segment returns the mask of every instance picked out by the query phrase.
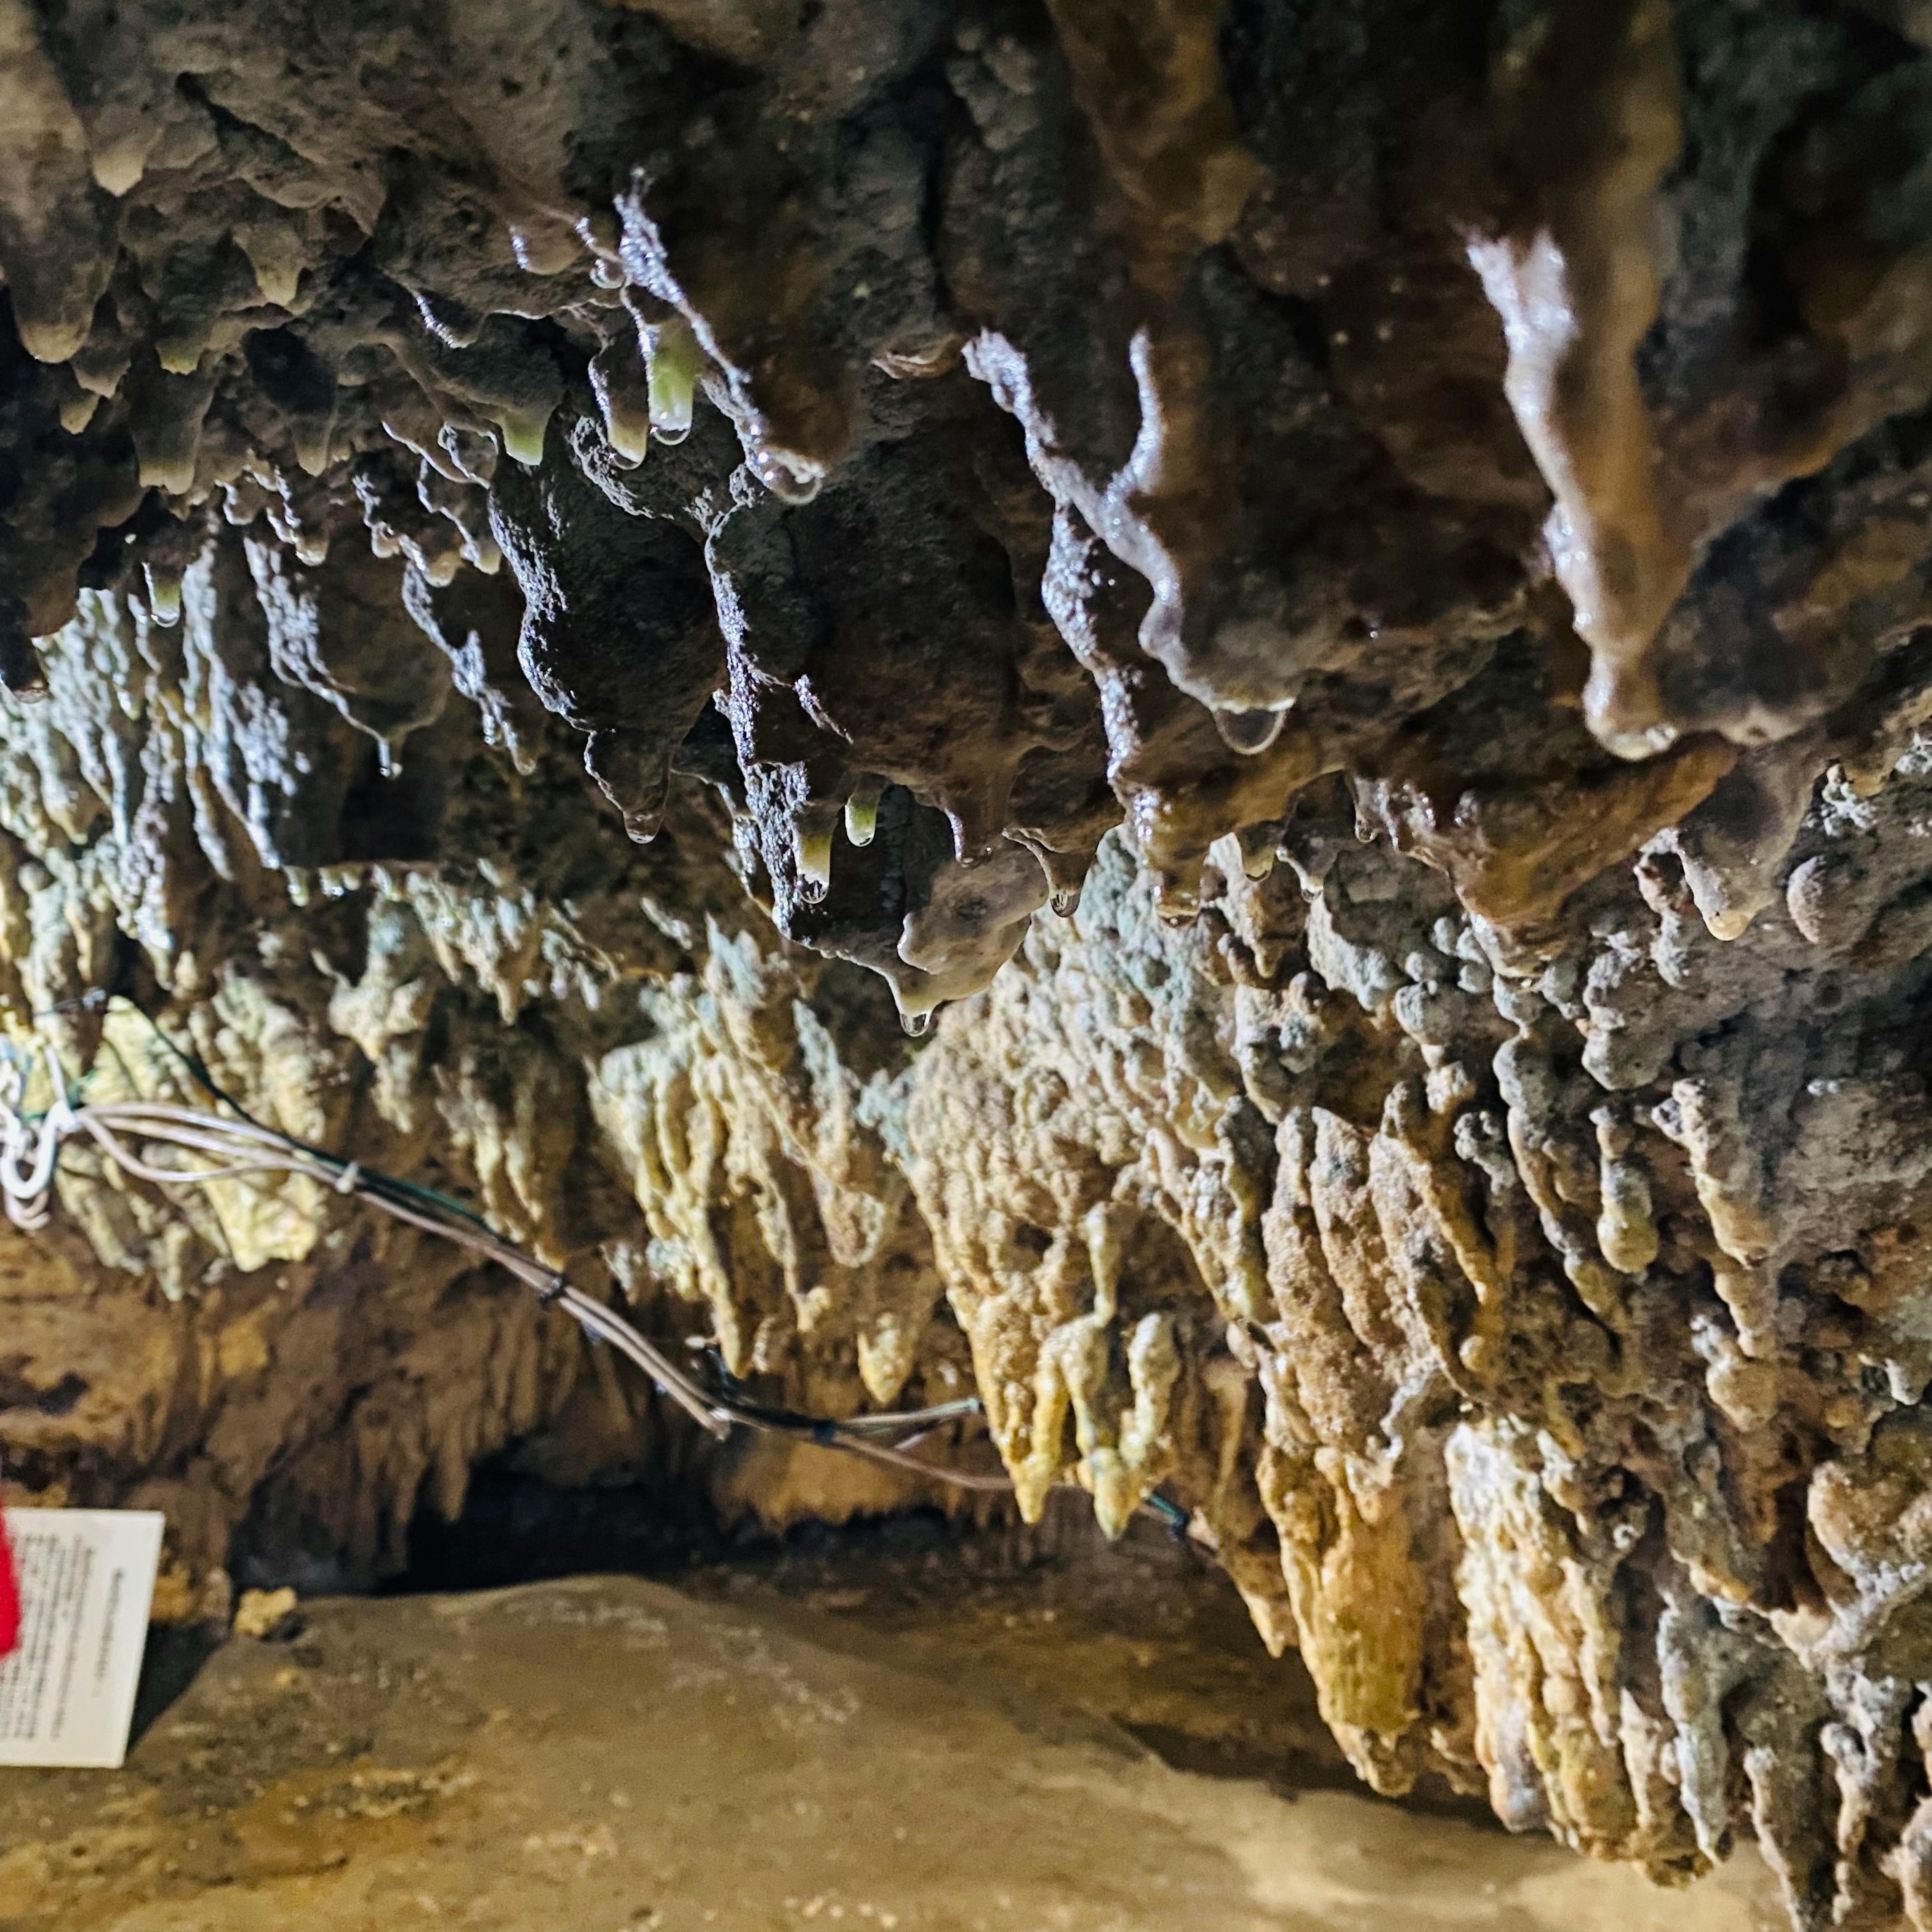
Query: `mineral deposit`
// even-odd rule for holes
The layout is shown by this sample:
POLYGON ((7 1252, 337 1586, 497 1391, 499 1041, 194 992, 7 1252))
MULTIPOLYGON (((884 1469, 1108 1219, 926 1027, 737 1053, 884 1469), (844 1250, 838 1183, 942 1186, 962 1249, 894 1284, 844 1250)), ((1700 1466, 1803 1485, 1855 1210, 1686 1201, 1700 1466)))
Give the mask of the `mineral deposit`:
MULTIPOLYGON (((1442 1778, 1582 1851, 1688 1880, 1755 1834, 1799 1928, 1932 1926, 1932 10, 1921 0, 0 0, 0 992, 16 1046, 38 1035, 97 1090, 198 1097, 194 1065, 280 1130, 473 1201, 497 1228, 776 1400, 824 1416, 978 1391, 1024 1513, 1070 1478, 1114 1532, 1156 1491, 1219 1552, 1271 1647, 1298 1647, 1357 1770, 1384 1792, 1442 1778)), ((164 1507, 173 1527, 164 1603, 189 1614, 240 1557, 354 1583, 392 1567, 422 1502, 454 1510, 480 1456, 542 1439, 557 1466, 697 1483, 778 1514, 903 1500, 891 1480, 819 1496, 784 1462, 704 1449, 508 1282, 301 1182, 145 1190, 74 1154, 49 1230, 0 1250, 0 1429, 16 1492, 164 1507)))

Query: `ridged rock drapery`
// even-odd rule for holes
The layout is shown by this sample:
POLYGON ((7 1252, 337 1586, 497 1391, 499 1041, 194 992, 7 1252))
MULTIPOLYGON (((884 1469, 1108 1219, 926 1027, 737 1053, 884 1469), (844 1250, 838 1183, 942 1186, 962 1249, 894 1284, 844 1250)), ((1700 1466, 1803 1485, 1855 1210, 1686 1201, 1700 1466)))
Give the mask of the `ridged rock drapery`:
MULTIPOLYGON (((826 1414, 978 1389, 1024 1511, 1072 1476, 1112 1528, 1155 1491, 1192 1513, 1275 1647, 1298 1646, 1362 1775, 1391 1792, 1432 1773, 1584 1850, 1682 1880, 1755 1832, 1802 1927, 1932 1924, 1932 1125, 1926 1088, 1932 895, 1932 16, 1916 0, 596 0, 380 8, 0 0, 0 989, 16 1050, 38 1036, 99 1090, 190 1094, 188 1058, 282 1130, 472 1198, 496 1226, 778 1399, 826 1414)), ((126 1188, 76 1154, 48 1233, 5 1245, 0 1429, 17 1484, 169 1510, 178 1608, 242 1546, 352 1580, 390 1566, 420 1496, 454 1509, 476 1459, 522 1440, 578 1470, 680 1471, 781 1511, 782 1471, 717 1464, 502 1281, 308 1190, 126 1188)))

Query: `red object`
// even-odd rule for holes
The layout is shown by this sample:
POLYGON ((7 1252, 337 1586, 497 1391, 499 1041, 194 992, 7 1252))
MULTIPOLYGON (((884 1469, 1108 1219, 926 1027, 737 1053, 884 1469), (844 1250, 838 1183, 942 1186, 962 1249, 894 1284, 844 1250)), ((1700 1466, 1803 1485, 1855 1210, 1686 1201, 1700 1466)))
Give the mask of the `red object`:
POLYGON ((20 1622, 20 1606, 18 1588, 10 1548, 6 1535, 4 1516, 0 1516, 0 1658, 4 1658, 14 1647, 17 1641, 20 1622))

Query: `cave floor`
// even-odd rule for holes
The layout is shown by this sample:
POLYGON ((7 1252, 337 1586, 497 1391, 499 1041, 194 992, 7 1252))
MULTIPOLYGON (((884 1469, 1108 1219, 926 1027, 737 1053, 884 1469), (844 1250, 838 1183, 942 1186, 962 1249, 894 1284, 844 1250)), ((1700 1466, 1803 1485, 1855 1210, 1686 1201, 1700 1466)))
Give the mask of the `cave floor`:
POLYGON ((668 1581, 583 1575, 499 1589, 309 1602, 284 1640, 230 1640, 142 1732, 121 1774, 0 1772, 0 1932, 349 1932, 441 1924, 495 1932, 755 1932, 836 1924, 890 1932, 1753 1932, 1781 1924, 1764 1868, 1748 1853, 1687 1894, 1657 1892, 1634 1872, 1589 1865, 1542 1841, 1510 1838, 1464 1801, 1390 1804, 1352 1786, 1295 1663, 1267 1659, 1224 1578, 1152 1532, 1106 1555, 982 1539, 968 1548, 841 1543, 684 1569, 668 1581))

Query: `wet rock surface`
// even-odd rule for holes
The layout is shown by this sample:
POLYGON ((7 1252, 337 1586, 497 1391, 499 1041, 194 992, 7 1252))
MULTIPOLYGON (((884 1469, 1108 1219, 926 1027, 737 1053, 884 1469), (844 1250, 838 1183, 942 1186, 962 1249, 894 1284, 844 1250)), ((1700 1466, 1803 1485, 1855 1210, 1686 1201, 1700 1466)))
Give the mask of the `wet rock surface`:
MULTIPOLYGON (((279 1130, 442 1191, 765 1400, 825 1417, 979 1395, 1024 1515, 1071 1478, 1113 1534, 1156 1496, 1216 1552, 1272 1650, 1298 1649, 1347 1761, 1382 1791, 1450 1786, 1585 1852, 1686 1880, 1755 1836, 1800 1927, 1932 1924, 1927 1018, 1932 832, 1932 61, 1924 10, 1882 0, 1010 4, 106 7, 0 2, 0 995, 16 1051, 38 1038, 86 1092, 207 1102, 208 1080, 279 1130)), ((49 1229, 0 1246, 0 1430, 12 1495, 165 1509, 169 1615, 216 1615, 236 1582, 359 1588, 397 1569, 421 1508, 455 1514, 481 1458, 782 1521, 902 1507, 922 1485, 805 1450, 709 1445, 506 1281, 312 1184, 131 1186, 74 1151, 49 1229)))

